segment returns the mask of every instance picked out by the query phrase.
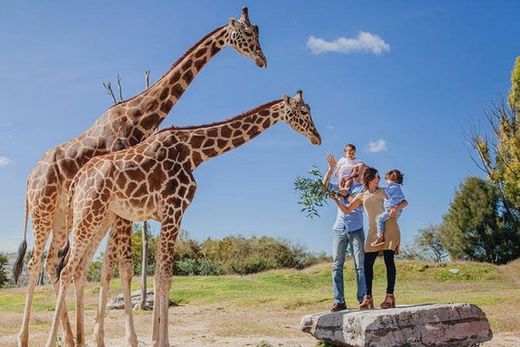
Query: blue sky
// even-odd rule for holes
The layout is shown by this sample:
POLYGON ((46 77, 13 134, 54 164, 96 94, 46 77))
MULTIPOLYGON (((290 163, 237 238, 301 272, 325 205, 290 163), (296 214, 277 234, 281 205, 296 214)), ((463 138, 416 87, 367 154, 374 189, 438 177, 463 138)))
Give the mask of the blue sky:
POLYGON ((202 124, 225 119, 301 88, 323 140, 322 146, 313 146, 284 124, 278 124, 259 137, 236 150, 207 162, 195 172, 198 188, 195 199, 185 215, 183 225, 195 239, 216 238, 231 234, 266 235, 283 238, 307 246, 310 250, 330 253, 335 209, 331 204, 321 210, 321 218, 310 220, 300 212, 293 186, 294 177, 305 173, 314 162, 325 170, 328 151, 340 156, 345 142, 357 144, 359 158, 383 172, 397 167, 405 173, 405 193, 410 203, 400 220, 402 238, 409 243, 419 229, 440 222, 457 187, 466 176, 481 174, 470 158, 466 139, 475 126, 487 130, 482 111, 495 99, 508 94, 510 73, 515 58, 520 52, 520 15, 520 3, 515 1, 374 1, 369 4, 351 1, 240 1, 165 1, 141 2, 134 1, 73 3, 64 1, 14 2, 4 3, 0 15, 0 218, 0 251, 14 251, 22 238, 25 181, 34 166, 46 150, 83 132, 112 104, 101 83, 122 75, 124 97, 130 97, 144 89, 143 71, 150 69, 152 82, 163 74, 178 57, 208 32, 226 23, 229 16, 238 17, 243 4, 249 5, 251 21, 259 25, 261 45, 268 61, 265 71, 230 49, 223 51, 205 67, 161 126, 202 124))

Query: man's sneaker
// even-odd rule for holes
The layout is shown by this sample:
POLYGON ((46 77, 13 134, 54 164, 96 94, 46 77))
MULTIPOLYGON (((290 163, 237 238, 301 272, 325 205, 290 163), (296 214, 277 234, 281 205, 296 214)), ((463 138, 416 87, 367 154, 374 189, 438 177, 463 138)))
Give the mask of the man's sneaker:
POLYGON ((335 312, 343 310, 346 310, 347 308, 346 304, 344 303, 335 302, 331 308, 330 310, 331 312, 335 312))

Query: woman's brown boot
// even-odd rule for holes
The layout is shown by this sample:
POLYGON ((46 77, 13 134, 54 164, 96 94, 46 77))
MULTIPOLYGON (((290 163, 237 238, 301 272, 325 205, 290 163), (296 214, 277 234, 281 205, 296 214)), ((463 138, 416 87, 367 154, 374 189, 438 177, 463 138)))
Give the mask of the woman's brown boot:
POLYGON ((383 309, 395 308, 395 298, 394 294, 386 294, 385 298, 383 302, 381 302, 380 307, 383 309))
POLYGON ((358 306, 360 310, 374 309, 373 299, 371 295, 365 295, 362 302, 358 306))

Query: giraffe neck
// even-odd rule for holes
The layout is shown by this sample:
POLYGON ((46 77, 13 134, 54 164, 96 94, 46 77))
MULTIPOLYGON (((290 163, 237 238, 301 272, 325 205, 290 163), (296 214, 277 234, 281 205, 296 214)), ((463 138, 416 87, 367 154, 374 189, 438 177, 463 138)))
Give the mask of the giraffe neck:
POLYGON ((194 78, 199 73, 206 63, 222 50, 229 42, 228 26, 223 26, 215 30, 207 35, 192 47, 155 83, 147 89, 138 95, 113 106, 116 115, 120 112, 126 113, 129 117, 129 121, 132 127, 140 128, 143 135, 141 139, 148 136, 157 128, 167 115, 183 94, 194 78))
POLYGON ((184 128, 178 128, 174 133, 179 132, 185 134, 183 142, 188 146, 191 152, 191 158, 192 170, 205 161, 234 149, 251 140, 278 122, 283 119, 283 100, 278 100, 270 102, 229 120, 202 127, 184 128))

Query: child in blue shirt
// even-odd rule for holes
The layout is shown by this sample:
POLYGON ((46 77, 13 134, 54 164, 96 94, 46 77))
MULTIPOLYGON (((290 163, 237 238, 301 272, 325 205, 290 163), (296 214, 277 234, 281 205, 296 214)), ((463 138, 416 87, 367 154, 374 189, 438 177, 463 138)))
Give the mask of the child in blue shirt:
MULTIPOLYGON (((395 169, 385 173, 385 179, 388 185, 385 189, 384 210, 377 218, 377 236, 374 242, 371 243, 371 246, 379 246, 385 244, 384 233, 384 224, 390 217, 391 210, 401 203, 405 198, 404 194, 401 187, 403 183, 403 174, 399 170, 395 169)), ((402 210, 399 210, 396 219, 400 216, 402 210)))

